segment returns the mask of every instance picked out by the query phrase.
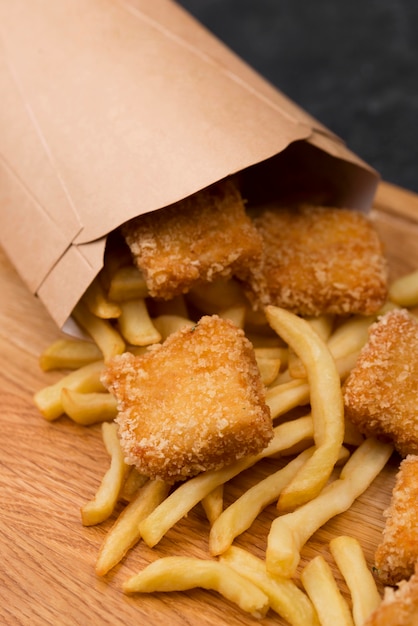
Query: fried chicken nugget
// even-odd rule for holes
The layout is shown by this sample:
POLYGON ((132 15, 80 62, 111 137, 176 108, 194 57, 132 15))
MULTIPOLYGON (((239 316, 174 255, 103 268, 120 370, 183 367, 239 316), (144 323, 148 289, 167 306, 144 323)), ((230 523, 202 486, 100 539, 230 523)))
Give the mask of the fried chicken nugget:
POLYGON ((204 316, 193 328, 184 328, 170 335, 164 343, 154 347, 147 353, 138 357, 126 353, 112 360, 103 375, 104 383, 118 400, 119 413, 117 418, 121 441, 128 463, 137 467, 140 472, 152 478, 160 478, 170 483, 185 479, 202 471, 221 467, 243 456, 260 451, 268 444, 273 435, 272 422, 269 409, 265 402, 264 389, 256 363, 253 347, 242 331, 231 322, 215 316, 204 316))
POLYGON ((386 588, 383 600, 380 605, 365 622, 363 626, 417 626, 418 622, 418 565, 414 574, 408 581, 404 580, 399 583, 398 588, 394 589, 390 587, 386 588))
POLYGON ((368 341, 361 352, 355 366, 346 380, 344 388, 344 399, 346 416, 355 424, 363 434, 393 441, 398 452, 404 457, 408 454, 418 454, 418 326, 418 320, 404 309, 390 311, 371 326, 368 341))
POLYGON ((387 518, 382 540, 377 549, 375 557, 375 563, 379 579, 386 585, 394 585, 402 580, 407 579, 413 574, 418 561, 418 455, 408 455, 401 463, 396 479, 396 483, 392 495, 391 503, 385 514, 387 518))
POLYGON ((122 227, 122 232, 131 251, 136 264, 144 274, 150 295, 157 298, 170 299, 176 295, 187 292, 194 283, 211 281, 218 276, 229 277, 233 275, 247 274, 248 268, 261 254, 261 238, 245 211, 244 203, 237 185, 232 179, 226 179, 183 200, 155 212, 140 216, 130 221, 122 227))
POLYGON ((376 312, 385 301, 387 294, 387 266, 381 243, 373 226, 366 216, 357 211, 345 209, 302 204, 294 207, 267 206, 254 213, 254 222, 263 240, 263 253, 261 261, 252 273, 249 285, 249 298, 262 305, 273 304, 287 309, 297 314, 305 315, 361 313, 368 315, 376 312))

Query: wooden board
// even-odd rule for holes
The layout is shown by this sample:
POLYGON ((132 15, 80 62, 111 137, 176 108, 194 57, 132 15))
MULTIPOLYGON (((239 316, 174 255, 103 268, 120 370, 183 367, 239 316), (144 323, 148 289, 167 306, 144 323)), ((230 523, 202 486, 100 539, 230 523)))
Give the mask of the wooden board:
MULTIPOLYGON (((139 624, 168 625, 250 625, 258 622, 215 593, 197 589, 189 592, 126 597, 121 590, 122 581, 162 554, 187 554, 205 558, 208 554, 208 524, 200 505, 173 528, 154 550, 139 543, 119 566, 103 580, 95 577, 94 564, 99 546, 111 520, 100 527, 86 528, 81 526, 79 508, 93 495, 108 462, 98 427, 82 428, 63 418, 49 424, 39 415, 32 402, 33 392, 57 379, 60 374, 41 372, 38 365, 38 355, 58 334, 56 328, 37 299, 29 294, 4 255, 0 250, 0 421, 1 429, 0 462, 0 622, 6 625, 42 625, 139 624)), ((370 566, 383 525, 382 513, 388 504, 398 460, 395 456, 376 481, 348 512, 333 519, 312 537, 302 553, 302 564, 320 552, 332 564, 327 543, 335 534, 348 533, 360 539, 370 566)), ((392 278, 418 267, 418 196, 391 185, 381 184, 372 214, 386 247, 392 278)), ((268 529, 276 511, 272 505, 236 543, 260 556, 264 554, 268 529)), ((264 475, 271 460, 245 476, 237 478, 227 489, 227 500, 241 492, 245 481, 264 475)), ((261 624, 285 624, 278 616, 270 611, 261 624)), ((347 592, 341 577, 336 573, 341 589, 347 592)))

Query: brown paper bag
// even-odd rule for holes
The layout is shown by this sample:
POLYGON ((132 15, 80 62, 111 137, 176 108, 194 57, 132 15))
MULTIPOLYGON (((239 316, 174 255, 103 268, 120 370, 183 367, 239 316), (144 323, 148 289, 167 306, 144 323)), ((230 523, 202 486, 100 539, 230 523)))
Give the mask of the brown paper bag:
POLYGON ((15 0, 0 3, 1 48, 0 53, 0 242, 30 289, 40 297, 58 326, 64 325, 74 306, 102 266, 106 235, 128 219, 170 204, 238 171, 248 180, 248 189, 277 191, 294 187, 326 189, 335 204, 368 209, 377 185, 377 175, 345 147, 343 142, 265 81, 175 3, 166 0, 15 0))

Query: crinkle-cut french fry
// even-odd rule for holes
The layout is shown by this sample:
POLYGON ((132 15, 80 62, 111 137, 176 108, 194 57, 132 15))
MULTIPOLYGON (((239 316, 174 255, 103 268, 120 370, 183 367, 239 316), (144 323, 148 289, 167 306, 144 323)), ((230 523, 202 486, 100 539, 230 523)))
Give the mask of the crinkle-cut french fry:
POLYGON ((320 555, 313 558, 305 567, 301 573, 301 580, 318 614, 321 626, 354 626, 354 624, 348 603, 341 594, 330 567, 323 557, 320 555))
MULTIPOLYGON (((327 341, 331 335, 334 319, 333 315, 324 314, 316 317, 306 317, 305 320, 309 323, 311 327, 319 336, 323 341, 327 341)), ((306 370, 301 360, 292 349, 289 352, 289 361, 288 365, 290 376, 293 378, 306 378, 306 370)))
POLYGON ((320 626, 316 612, 311 602, 307 596, 292 580, 285 578, 272 577, 267 572, 264 561, 244 549, 232 546, 219 559, 255 584, 267 595, 272 610, 285 619, 293 626, 320 626))
POLYGON ((278 517, 272 523, 268 537, 266 556, 267 569, 273 574, 280 576, 293 576, 295 572, 300 559, 300 550, 309 538, 317 529, 334 516, 347 510, 353 504, 354 500, 364 492, 383 468, 393 451, 393 445, 385 444, 369 437, 354 452, 343 468, 339 478, 326 486, 318 496, 292 512, 278 517))
POLYGON ((418 306, 418 269, 417 269, 393 281, 389 288, 389 299, 398 305, 404 307, 413 307, 418 306))
POLYGON ((271 326, 300 357, 306 369, 308 378, 311 409, 314 426, 315 452, 280 495, 279 504, 282 511, 300 505, 316 496, 327 482, 337 460, 344 436, 344 407, 340 379, 335 363, 326 345, 306 321, 292 313, 278 307, 267 306, 266 315, 271 326))
POLYGON ((116 355, 124 352, 125 348, 125 343, 123 339, 116 329, 112 325, 109 320, 105 320, 97 317, 90 312, 84 303, 80 301, 73 310, 72 315, 77 323, 95 342, 101 351, 105 361, 116 355))
POLYGON ((118 321, 118 326, 121 334, 127 343, 138 346, 145 346, 160 342, 161 336, 150 317, 145 300, 143 299, 124 301, 120 305, 122 311, 118 321))
POLYGON ((116 521, 105 537, 100 549, 96 563, 95 570, 97 575, 103 576, 122 560, 126 553, 140 540, 140 534, 138 528, 140 522, 166 497, 169 490, 169 486, 161 480, 149 480, 137 493, 135 497, 125 508, 118 517, 116 521))
POLYGON ((352 601, 352 612, 355 626, 363 626, 366 620, 381 603, 381 598, 376 585, 375 580, 367 564, 364 553, 358 540, 353 537, 342 535, 331 540, 330 545, 330 550, 333 557, 348 586, 352 601))
POLYGON ((103 392, 106 390, 100 380, 104 367, 103 359, 84 366, 68 374, 55 383, 39 390, 34 396, 34 402, 37 407, 45 418, 50 421, 54 420, 61 416, 64 412, 61 399, 61 393, 63 388, 65 388, 84 393, 95 392, 103 392))
POLYGON ((109 301, 121 302, 132 299, 144 298, 148 296, 148 290, 144 276, 139 270, 139 269, 132 265, 128 265, 117 269, 110 277, 109 281, 108 294, 109 301))
POLYGON ((61 400, 64 413, 75 422, 85 426, 112 420, 117 416, 117 404, 116 399, 112 394, 104 392, 97 392, 83 393, 66 388, 61 390, 61 400))
POLYGON ((160 335, 163 342, 168 336, 182 328, 187 327, 191 328, 191 327, 195 326, 195 322, 194 322, 188 318, 176 315, 161 315, 153 319, 153 323, 160 335))
POLYGON ((262 510, 277 499, 283 489, 295 475, 300 468, 313 453, 315 449, 311 447, 303 452, 283 467, 250 488, 229 506, 224 511, 212 525, 209 540, 209 551, 214 556, 222 554, 229 548, 236 537, 248 529, 262 510))
POLYGON ((268 388, 266 392, 266 402, 270 409, 272 420, 276 419, 297 406, 303 406, 309 404, 310 394, 309 384, 304 379, 295 379, 268 388))
POLYGON ((234 323, 237 327, 243 329, 245 324, 246 312, 246 307, 237 305, 238 306, 233 306, 222 310, 218 312, 219 317, 224 319, 228 319, 234 323))
POLYGON ((132 466, 129 470, 122 487, 119 496, 119 500, 126 502, 131 502, 136 495, 139 490, 149 479, 148 477, 138 471, 136 467, 132 466))
POLYGON ((102 358, 102 353, 94 342, 87 341, 61 338, 54 342, 44 350, 40 357, 39 362, 40 366, 43 371, 48 371, 56 369, 77 369, 102 358))
POLYGON ((222 514, 223 508, 223 500, 224 486, 225 485, 221 484, 216 487, 208 494, 203 498, 201 502, 206 515, 212 526, 215 521, 222 514))
POLYGON ((118 500, 118 497, 126 475, 128 468, 124 460, 124 455, 120 445, 117 429, 117 424, 105 422, 102 425, 102 436, 105 447, 111 458, 110 466, 104 475, 100 485, 93 499, 85 504, 81 509, 81 519, 84 526, 96 525, 107 519, 111 515, 118 500))
POLYGON ((279 373, 281 364, 280 360, 267 359, 260 357, 255 356, 260 373, 262 381, 265 386, 269 386, 277 377, 279 373))
POLYGON ((241 472, 250 467, 263 458, 285 452, 299 442, 313 436, 312 419, 308 416, 277 426, 274 430, 274 437, 267 447, 260 453, 243 458, 233 464, 218 470, 213 470, 202 473, 182 484, 174 491, 141 523, 140 530, 143 540, 151 547, 157 544, 169 529, 173 526, 209 493, 219 485, 226 482, 241 472))
MULTIPOLYGON (((273 474, 260 481, 245 492, 223 512, 213 524, 210 532, 209 543, 210 553, 215 556, 223 553, 229 548, 236 537, 248 529, 262 510, 278 498, 282 490, 296 474, 306 461, 314 453, 314 447, 305 450, 294 459, 273 474)), ((346 461, 349 456, 348 449, 341 447, 339 462, 346 461)))
POLYGON ((87 289, 83 296, 83 301, 91 313, 100 318, 107 319, 117 318, 121 315, 121 310, 118 304, 108 299, 99 277, 96 277, 87 289))
POLYGON ((192 589, 197 587, 216 591, 229 600, 237 604, 241 609, 257 618, 263 618, 269 609, 269 602, 265 593, 257 586, 225 564, 214 560, 205 560, 192 557, 181 557, 171 556, 156 560, 139 573, 126 581, 122 588, 125 593, 144 593, 178 591, 192 589))

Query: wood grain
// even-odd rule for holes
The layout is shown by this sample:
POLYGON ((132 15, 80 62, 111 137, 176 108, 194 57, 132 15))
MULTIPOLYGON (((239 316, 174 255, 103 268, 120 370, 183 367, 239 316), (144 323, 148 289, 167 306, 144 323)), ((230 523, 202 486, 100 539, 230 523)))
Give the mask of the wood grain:
MULTIPOLYGON (((258 622, 216 594, 198 589, 189 592, 127 597, 121 593, 121 584, 126 578, 160 555, 187 554, 206 558, 208 554, 208 524, 200 505, 173 528, 154 550, 139 544, 112 573, 102 580, 95 577, 94 564, 99 546, 111 520, 100 527, 82 528, 79 509, 93 494, 107 465, 107 457, 102 445, 99 427, 80 428, 64 417, 50 424, 39 415, 32 402, 33 392, 56 379, 60 374, 40 372, 37 356, 59 333, 38 300, 30 295, 0 249, 0 413, 1 435, 0 458, 0 622, 5 625, 58 626, 109 624, 197 625, 250 625, 258 622)), ((394 456, 376 481, 348 512, 333 519, 312 537, 302 553, 302 564, 320 552, 331 563, 344 594, 347 590, 329 555, 328 542, 335 534, 348 533, 360 539, 370 566, 383 525, 382 511, 387 507, 399 458, 394 456)), ((384 242, 391 267, 391 278, 418 267, 418 196, 382 182, 378 192, 372 216, 384 242)), ((247 532, 237 539, 237 543, 260 556, 264 554, 268 529, 276 512, 273 506, 265 511, 247 532)), ((247 484, 271 471, 271 460, 231 482, 225 496, 229 500, 237 496, 247 484)), ((269 612, 262 625, 285 624, 275 614, 269 612)))

